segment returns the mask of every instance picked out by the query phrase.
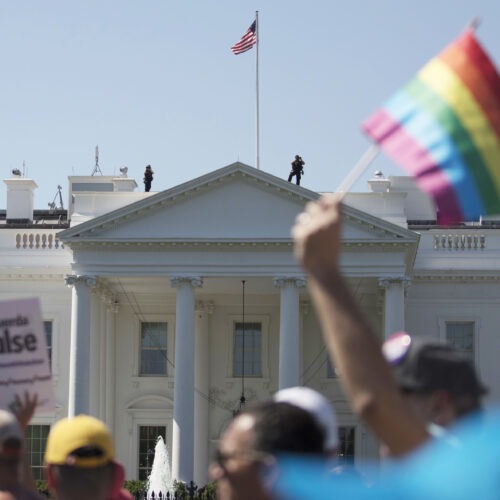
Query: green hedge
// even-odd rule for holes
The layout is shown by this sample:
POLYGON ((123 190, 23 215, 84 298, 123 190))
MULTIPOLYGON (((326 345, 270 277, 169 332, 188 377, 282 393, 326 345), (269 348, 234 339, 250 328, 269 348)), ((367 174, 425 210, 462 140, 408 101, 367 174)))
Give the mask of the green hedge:
MULTIPOLYGON (((133 496, 140 495, 146 495, 148 486, 148 480, 139 481, 141 480, 126 480, 123 487, 128 490, 133 496)), ((211 500, 216 498, 215 493, 216 487, 214 481, 200 488, 198 488, 196 494, 193 496, 193 500, 211 500)), ((189 499, 188 487, 185 483, 174 481, 174 491, 182 498, 189 499)))
MULTIPOLYGON (((124 482, 124 488, 130 492, 134 497, 147 494, 148 480, 128 480, 124 482)), ((193 498, 195 500, 211 500, 216 498, 215 492, 216 488, 215 482, 211 482, 203 487, 199 488, 193 498)), ((46 480, 37 480, 36 483, 37 491, 44 496, 50 499, 53 499, 48 489, 46 480)), ((188 495, 188 486, 184 483, 175 481, 174 484, 174 489, 177 494, 182 494, 186 498, 190 498, 188 495)))

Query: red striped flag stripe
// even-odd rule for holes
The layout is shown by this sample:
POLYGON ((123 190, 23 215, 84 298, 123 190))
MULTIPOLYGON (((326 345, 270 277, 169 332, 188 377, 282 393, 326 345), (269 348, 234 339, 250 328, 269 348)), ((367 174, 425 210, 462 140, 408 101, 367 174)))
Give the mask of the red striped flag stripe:
POLYGON ((256 24, 255 20, 239 41, 231 47, 232 52, 236 55, 247 51, 251 49, 257 42, 257 37, 255 32, 256 30, 256 24))

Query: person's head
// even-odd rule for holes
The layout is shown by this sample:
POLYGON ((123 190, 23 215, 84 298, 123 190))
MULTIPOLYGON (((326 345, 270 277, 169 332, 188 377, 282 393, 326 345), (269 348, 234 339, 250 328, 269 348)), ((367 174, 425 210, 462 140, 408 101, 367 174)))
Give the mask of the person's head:
POLYGON ((75 417, 61 420, 54 425, 49 434, 45 454, 45 461, 47 465, 47 476, 49 488, 55 492, 58 499, 78 499, 82 498, 103 499, 109 498, 119 490, 123 477, 123 469, 120 464, 114 461, 114 448, 111 435, 105 424, 96 418, 85 415, 80 415, 75 417))
POLYGON ((13 467, 16 468, 20 461, 23 451, 24 435, 17 419, 13 414, 5 410, 0 410, 0 467, 4 469, 13 467))
POLYGON ((217 482, 218 499, 222 500, 235 499, 264 500, 270 498, 266 484, 275 462, 275 456, 281 454, 293 454, 324 455, 324 431, 310 413, 292 404, 280 402, 268 401, 253 406, 242 412, 231 422, 221 438, 214 462, 211 467, 211 475, 217 482))
POLYGON ((417 414, 426 421, 446 427, 458 418, 472 413, 481 409, 481 398, 488 392, 480 380, 470 360, 462 353, 449 344, 432 339, 413 337, 404 332, 398 332, 387 339, 383 346, 383 354, 392 367, 397 384, 413 412, 417 414))
POLYGON ((294 405, 307 411, 315 418, 319 425, 323 428, 325 437, 324 447, 326 452, 331 455, 335 455, 338 444, 338 431, 336 414, 332 406, 324 396, 315 390, 308 387, 298 386, 283 389, 277 392, 273 397, 274 401, 281 402, 285 402, 294 405))

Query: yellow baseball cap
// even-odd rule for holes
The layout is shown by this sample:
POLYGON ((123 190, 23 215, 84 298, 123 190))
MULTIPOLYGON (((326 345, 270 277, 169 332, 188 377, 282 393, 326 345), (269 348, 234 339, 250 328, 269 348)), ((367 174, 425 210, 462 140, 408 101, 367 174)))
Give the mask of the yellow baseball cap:
POLYGON ((89 468, 102 466, 114 460, 114 448, 112 438, 109 430, 103 422, 93 417, 86 415, 79 415, 75 417, 63 419, 57 422, 50 431, 47 442, 45 454, 45 462, 49 464, 62 465, 70 465, 76 467, 89 468))

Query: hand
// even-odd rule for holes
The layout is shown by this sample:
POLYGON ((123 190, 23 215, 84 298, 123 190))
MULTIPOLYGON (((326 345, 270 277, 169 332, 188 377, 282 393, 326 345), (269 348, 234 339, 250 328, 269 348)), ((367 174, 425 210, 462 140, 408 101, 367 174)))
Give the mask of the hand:
POLYGON ((21 427, 25 432, 35 412, 36 408, 38 405, 38 394, 30 395, 29 391, 25 391, 23 400, 20 395, 16 394, 15 397, 15 402, 11 405, 11 409, 14 414, 18 420, 21 427))
POLYGON ((340 199, 335 195, 325 195, 315 202, 308 203, 302 213, 297 216, 295 224, 292 229, 292 233, 295 243, 294 251, 297 259, 311 276, 317 279, 338 271, 338 263, 341 244, 341 206, 340 199))

